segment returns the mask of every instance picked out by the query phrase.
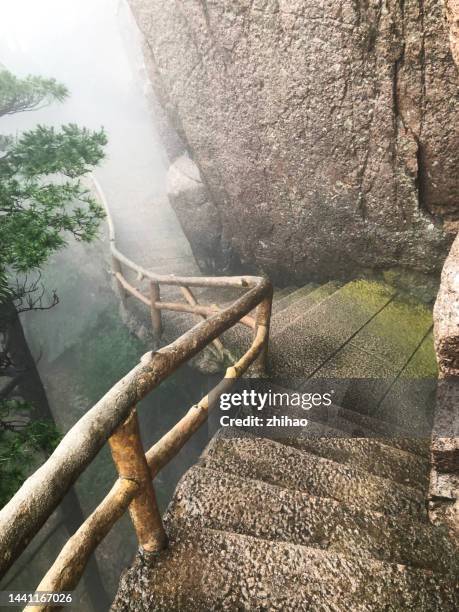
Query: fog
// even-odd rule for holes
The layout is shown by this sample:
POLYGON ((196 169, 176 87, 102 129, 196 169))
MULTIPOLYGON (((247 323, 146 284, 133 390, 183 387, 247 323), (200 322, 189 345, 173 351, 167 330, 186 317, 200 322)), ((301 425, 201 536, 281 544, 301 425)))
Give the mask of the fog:
MULTIPOLYGON (((18 76, 31 74, 55 78, 66 85, 71 93, 68 99, 40 110, 4 117, 0 121, 0 133, 17 133, 41 123, 58 126, 70 122, 94 129, 105 128, 109 140, 106 159, 95 171, 114 214, 119 244, 129 257, 148 267, 169 266, 164 272, 180 272, 173 265, 195 265, 190 249, 166 196, 167 159, 155 129, 149 103, 152 94, 143 63, 140 35, 125 0, 0 0, 0 64, 18 76)), ((115 382, 135 364, 148 347, 129 334, 118 314, 119 299, 111 287, 108 244, 103 227, 100 239, 91 245, 69 241, 69 247, 52 256, 43 270, 44 286, 57 289, 61 302, 49 312, 26 313, 22 320, 28 343, 36 360, 55 421, 63 434, 115 382)), ((190 389, 201 384, 196 374, 179 373, 139 409, 143 438, 148 446, 176 422, 186 408, 201 398, 205 390, 190 389), (167 414, 158 409, 167 405, 167 414)), ((56 512, 4 579, 2 588, 34 589, 68 537, 62 518, 56 512)), ((97 556, 107 596, 113 597, 121 570, 130 562, 135 549, 135 538, 126 516, 98 549, 97 556)), ((78 481, 76 489, 86 516, 111 485, 115 476, 109 454, 106 448, 78 481)), ((156 488, 162 509, 170 498, 178 478, 195 459, 207 438, 204 431, 201 440, 190 445, 156 480, 156 488)), ((107 603, 103 597, 95 604, 86 592, 87 573, 78 590, 75 610, 104 609, 107 603)))
POLYGON ((62 104, 55 104, 36 112, 28 112, 2 119, 2 132, 19 130, 34 126, 38 122, 57 125, 72 122, 96 129, 104 125, 109 137, 107 159, 97 173, 109 196, 135 204, 135 198, 152 198, 165 192, 166 160, 151 120, 146 96, 149 88, 144 69, 140 45, 140 37, 126 3, 122 0, 19 0, 2 0, 0 20, 0 63, 19 76, 34 74, 56 78, 68 87, 71 96, 62 104))

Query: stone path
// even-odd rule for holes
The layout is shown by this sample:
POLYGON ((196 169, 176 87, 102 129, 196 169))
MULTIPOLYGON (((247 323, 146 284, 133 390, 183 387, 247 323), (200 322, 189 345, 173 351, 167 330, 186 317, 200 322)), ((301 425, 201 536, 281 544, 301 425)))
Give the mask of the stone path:
MULTIPOLYGON (((142 610, 322 610, 378 612, 384 610, 449 611, 457 610, 458 548, 443 527, 429 524, 426 508, 433 384, 436 374, 431 332, 430 308, 407 301, 383 283, 362 280, 345 284, 309 285, 294 291, 281 290, 276 294, 272 320, 271 373, 282 377, 285 386, 276 390, 291 394, 307 390, 308 385, 343 383, 340 395, 329 408, 312 408, 306 413, 310 423, 301 433, 286 434, 286 430, 224 427, 214 436, 198 462, 182 477, 164 519, 171 544, 149 565, 140 555, 121 581, 113 611, 142 610)), ((237 353, 245 336, 232 329, 225 336, 226 346, 237 353)), ((290 406, 280 413, 295 419, 306 415, 301 408, 290 406)), ((277 409, 271 407, 264 416, 271 416, 277 409)), ((247 416, 251 410, 243 408, 240 416, 247 416)), ((267 388, 277 389, 270 381, 267 388)))
POLYGON ((100 180, 109 203, 115 226, 118 247, 126 256, 147 269, 164 274, 170 273, 180 275, 199 275, 199 270, 195 262, 191 249, 173 210, 170 205, 165 191, 155 188, 153 166, 157 161, 152 154, 148 155, 148 146, 140 155, 132 142, 132 157, 129 156, 129 146, 125 152, 126 172, 122 181, 104 180, 104 170, 99 170, 100 180), (104 183, 110 187, 106 189, 104 183))

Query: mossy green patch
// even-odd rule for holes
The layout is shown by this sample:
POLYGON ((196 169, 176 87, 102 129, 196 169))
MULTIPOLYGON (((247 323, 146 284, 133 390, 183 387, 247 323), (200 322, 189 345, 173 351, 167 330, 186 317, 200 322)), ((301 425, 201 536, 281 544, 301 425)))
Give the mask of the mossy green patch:
MULTIPOLYGON (((420 301, 416 297, 398 294, 360 330, 352 340, 352 344, 373 355, 395 373, 399 372, 409 364, 432 326, 432 315, 430 307, 420 301)), ((375 299, 379 299, 382 294, 392 295, 394 290, 384 283, 376 281, 360 280, 349 284, 345 289, 357 308, 374 307, 375 299)), ((433 376, 436 371, 436 364, 433 350, 429 350, 429 343, 423 343, 422 349, 417 358, 411 365, 407 374, 412 377, 433 376)), ((357 371, 354 376, 360 377, 357 371)))
POLYGON ((423 303, 432 304, 438 291, 439 283, 439 279, 437 276, 427 275, 411 270, 404 270, 400 268, 393 268, 384 271, 382 274, 384 281, 395 288, 400 292, 423 303))
POLYGON ((401 375, 404 378, 438 378, 438 368, 434 348, 433 335, 432 331, 430 331, 416 351, 404 370, 401 375))

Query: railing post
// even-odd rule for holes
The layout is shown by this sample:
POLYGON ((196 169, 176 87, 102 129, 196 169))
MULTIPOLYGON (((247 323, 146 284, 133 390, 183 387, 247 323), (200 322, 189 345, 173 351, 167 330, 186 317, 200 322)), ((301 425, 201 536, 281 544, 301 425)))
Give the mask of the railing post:
MULTIPOLYGON (((190 305, 194 307, 198 305, 198 301, 197 300, 192 292, 189 287, 185 286, 180 287, 182 293, 186 300, 190 305)), ((223 344, 219 338, 215 338, 212 343, 216 349, 218 354, 218 358, 223 361, 225 354, 225 352, 223 344)), ((200 315, 203 319, 207 319, 207 315, 200 315)))
POLYGON ((167 547, 167 538, 158 507, 149 469, 146 460, 140 436, 137 414, 135 407, 128 418, 115 432, 109 439, 112 455, 120 478, 132 480, 140 484, 141 491, 129 505, 129 510, 136 533, 140 548, 147 553, 155 553, 167 547))
POLYGON ((162 333, 162 323, 161 310, 155 307, 155 303, 160 301, 160 288, 158 283, 152 282, 150 284, 151 312, 151 316, 152 326, 155 333, 159 338, 162 333))
POLYGON ((256 376, 262 377, 266 375, 266 371, 269 343, 269 333, 272 303, 273 290, 270 285, 270 292, 257 307, 256 320, 256 324, 254 332, 254 338, 256 337, 259 327, 262 326, 266 327, 266 337, 262 351, 254 362, 252 367, 253 375, 256 376))
POLYGON ((111 259, 112 271, 115 277, 116 282, 121 302, 125 308, 126 304, 126 300, 128 296, 126 291, 116 276, 116 274, 122 275, 122 269, 121 264, 117 258, 112 254, 111 259))

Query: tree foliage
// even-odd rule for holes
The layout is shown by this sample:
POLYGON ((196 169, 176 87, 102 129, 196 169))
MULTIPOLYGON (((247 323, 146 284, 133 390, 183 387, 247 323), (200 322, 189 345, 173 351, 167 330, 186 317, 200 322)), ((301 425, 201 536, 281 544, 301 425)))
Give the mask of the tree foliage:
POLYGON ((9 267, 15 272, 24 272, 41 266, 52 253, 66 244, 66 235, 72 235, 78 239, 88 241, 94 238, 99 224, 104 215, 102 210, 80 179, 102 159, 106 137, 104 131, 92 132, 74 125, 67 125, 58 130, 51 127, 40 126, 25 133, 8 146, 0 160, 0 263, 2 269, 9 267))
MULTIPOLYGON (((34 407, 21 399, 19 379, 26 374, 11 360, 5 341, 8 331, 8 317, 30 309, 47 309, 58 303, 57 293, 53 292, 51 302, 45 306, 42 302, 44 291, 40 284, 40 268, 53 252, 65 246, 70 236, 83 241, 91 241, 95 236, 104 213, 83 182, 84 176, 102 160, 107 139, 104 130, 93 131, 69 123, 58 128, 40 125, 16 137, 5 134, 0 135, 0 342, 0 374, 11 379, 0 390, 0 505, 4 504, 15 492, 40 454, 50 454, 60 438, 53 422, 38 420, 34 407)), ((69 95, 66 87, 55 80, 32 76, 21 79, 0 68, 0 117, 14 113, 36 110, 54 101, 62 101, 69 95)))
POLYGON ((37 110, 49 104, 54 101, 62 102, 68 95, 68 89, 62 84, 58 83, 55 79, 38 76, 31 76, 21 79, 4 69, 0 70, 0 116, 26 111, 37 110))
MULTIPOLYGON (((82 178, 103 159, 107 140, 104 130, 92 131, 69 123, 59 129, 41 125, 24 133, 17 138, 5 137, 0 155, 0 300, 8 295, 7 278, 9 271, 12 277, 39 268, 52 253, 65 245, 67 237, 71 235, 80 240, 89 241, 95 237, 103 212, 82 182, 82 178)), ((64 99, 67 94, 67 89, 54 80, 37 77, 18 79, 5 70, 0 75, 0 114, 31 110, 51 101, 64 99)))
POLYGON ((14 495, 20 483, 22 483, 31 467, 37 462, 37 454, 43 453, 47 455, 51 454, 61 437, 54 423, 47 420, 34 420, 31 416, 34 406, 19 399, 0 400, 0 509, 14 495))

